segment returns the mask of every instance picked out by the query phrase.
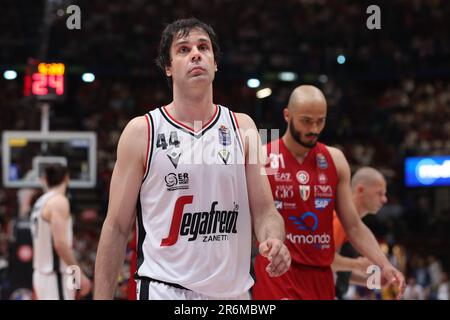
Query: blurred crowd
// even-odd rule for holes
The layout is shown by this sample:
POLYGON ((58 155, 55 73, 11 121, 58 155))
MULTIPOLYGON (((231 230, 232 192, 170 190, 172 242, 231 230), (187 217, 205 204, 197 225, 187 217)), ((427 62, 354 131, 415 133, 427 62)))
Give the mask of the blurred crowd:
MULTIPOLYGON (((55 104, 51 109, 50 130, 95 131, 98 139, 98 172, 95 203, 72 206, 76 218, 75 248, 88 275, 92 276, 100 227, 107 210, 109 184, 115 160, 115 150, 120 133, 130 119, 171 101, 170 92, 163 77, 154 64, 160 33, 165 24, 177 18, 195 16, 211 24, 217 32, 223 53, 214 85, 214 100, 238 112, 245 112, 254 118, 259 128, 285 130, 282 114, 292 88, 301 83, 313 83, 324 91, 329 106, 327 124, 321 141, 343 149, 353 169, 366 164, 379 168, 387 176, 389 202, 376 217, 366 221, 378 238, 398 244, 405 248, 405 273, 408 279, 407 298, 440 299, 448 296, 450 207, 437 206, 433 189, 407 189, 403 182, 403 161, 406 156, 421 155, 450 155, 450 24, 445 20, 450 14, 450 2, 442 0, 385 1, 381 5, 382 29, 372 31, 365 28, 367 1, 311 0, 264 1, 211 0, 207 2, 199 0, 123 1, 70 1, 80 6, 82 14, 82 30, 68 31, 65 22, 68 15, 55 13, 50 33, 47 58, 64 61, 67 65, 67 96, 64 102, 55 104), (261 100, 256 98, 255 91, 245 85, 249 77, 260 78, 263 86, 272 88, 273 95, 261 100), (278 81, 275 75, 281 71, 294 71, 299 77, 292 83, 278 81), (94 72, 97 79, 92 83, 81 83, 80 74, 84 71, 94 72), (341 66, 335 62, 338 54, 346 55, 347 62, 341 66), (90 217, 83 221, 84 210, 92 210, 90 217)), ((37 56, 41 47, 39 28, 43 18, 44 1, 5 0, 0 43, 6 50, 0 50, 0 60, 4 67, 25 64, 28 57, 37 56)), ((0 130, 40 130, 40 109, 22 97, 23 75, 19 71, 19 78, 11 81, 0 79, 0 130)), ((18 213, 16 190, 1 187, 0 192, 0 271, 7 256, 8 224, 18 213)), ((128 269, 125 265, 118 297, 124 297, 128 269)), ((363 298, 368 296, 355 288, 353 298, 363 298)), ((78 191, 72 190, 74 201, 78 191)))

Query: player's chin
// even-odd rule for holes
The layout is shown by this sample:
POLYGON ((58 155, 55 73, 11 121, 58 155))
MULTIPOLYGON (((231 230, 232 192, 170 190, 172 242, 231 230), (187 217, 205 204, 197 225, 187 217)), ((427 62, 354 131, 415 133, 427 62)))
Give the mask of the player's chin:
POLYGON ((208 72, 204 71, 200 73, 191 73, 189 76, 190 79, 196 81, 207 81, 211 82, 213 78, 208 72))
POLYGON ((303 146, 308 148, 312 148, 316 146, 317 140, 314 140, 312 143, 311 141, 305 142, 303 140, 303 146))

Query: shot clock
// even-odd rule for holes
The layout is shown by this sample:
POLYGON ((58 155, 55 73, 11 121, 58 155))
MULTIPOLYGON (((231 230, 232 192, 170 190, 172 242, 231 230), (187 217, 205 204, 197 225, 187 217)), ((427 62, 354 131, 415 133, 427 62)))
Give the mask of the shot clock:
POLYGON ((46 62, 30 59, 27 66, 24 81, 24 96, 34 97, 40 100, 53 101, 63 99, 65 92, 65 64, 60 62, 46 62))

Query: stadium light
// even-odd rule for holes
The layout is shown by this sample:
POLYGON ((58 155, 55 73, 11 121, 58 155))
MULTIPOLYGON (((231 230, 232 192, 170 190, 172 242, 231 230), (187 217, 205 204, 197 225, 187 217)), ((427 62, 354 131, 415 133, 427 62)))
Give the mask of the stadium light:
POLYGON ((247 81, 247 86, 250 88, 258 88, 260 85, 260 80, 259 80, 255 78, 252 78, 247 81))
POLYGON ((328 82, 328 78, 327 75, 323 74, 321 75, 320 75, 318 79, 320 83, 324 84, 328 82))
POLYGON ((95 79, 95 75, 92 73, 85 73, 82 75, 82 79, 84 83, 85 82, 89 83, 94 81, 95 79))
POLYGON ((13 70, 6 70, 3 74, 4 79, 9 80, 13 80, 17 78, 17 72, 13 70))
POLYGON ((269 88, 263 88, 265 89, 258 90, 256 93, 256 97, 260 99, 262 99, 268 97, 272 94, 272 90, 269 88))
POLYGON ((296 73, 292 72, 280 72, 278 75, 278 79, 282 81, 289 82, 295 81, 298 77, 298 75, 296 73))
POLYGON ((340 54, 339 56, 338 54, 337 61, 339 64, 344 64, 346 61, 346 57, 344 55, 340 54))

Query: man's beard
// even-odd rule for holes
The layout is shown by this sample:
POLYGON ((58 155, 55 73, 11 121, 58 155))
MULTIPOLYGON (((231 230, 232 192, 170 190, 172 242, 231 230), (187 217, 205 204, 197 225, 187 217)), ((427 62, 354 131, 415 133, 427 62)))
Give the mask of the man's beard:
MULTIPOLYGON (((317 140, 313 142, 307 143, 309 142, 303 142, 301 139, 301 133, 296 130, 293 123, 292 119, 291 119, 289 127, 290 133, 294 140, 299 144, 306 148, 312 148, 316 146, 317 140)), ((320 136, 319 135, 311 133, 309 133, 305 135, 305 137, 314 136, 318 138, 320 136)))

